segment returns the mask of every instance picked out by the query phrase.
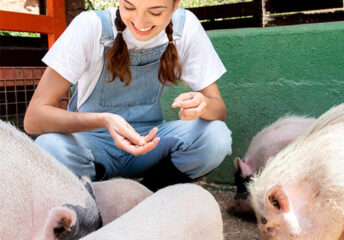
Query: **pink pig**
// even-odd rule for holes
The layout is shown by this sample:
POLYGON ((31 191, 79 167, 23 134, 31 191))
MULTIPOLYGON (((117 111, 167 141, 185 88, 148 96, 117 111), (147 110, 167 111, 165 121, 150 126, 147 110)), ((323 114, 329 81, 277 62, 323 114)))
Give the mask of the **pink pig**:
POLYGON ((223 240, 223 222, 220 208, 216 200, 208 191, 197 185, 188 183, 190 184, 177 184, 163 188, 153 194, 142 201, 129 211, 100 229, 86 236, 81 240, 177 240, 223 240))
POLYGON ((248 198, 248 194, 246 185, 254 174, 263 168, 266 164, 269 161, 279 152, 291 142, 304 132, 315 122, 315 118, 309 118, 300 116, 290 115, 291 116, 286 116, 279 119, 275 122, 263 129, 254 136, 248 148, 243 161, 238 157, 235 160, 235 165, 237 169, 234 181, 237 188, 235 198, 230 200, 229 205, 229 210, 233 212, 241 214, 248 213, 253 213, 253 211, 248 198))
POLYGON ((124 214, 130 210, 143 200, 154 193, 141 184, 133 180, 121 178, 117 178, 113 179, 99 182, 91 182, 91 187, 98 207, 102 217, 103 223, 105 225, 119 217, 124 214))
POLYGON ((0 160, 1 164, 0 177, 0 207, 1 211, 0 230, 0 240, 67 240, 78 239, 91 232, 96 230, 102 226, 102 221, 95 201, 77 177, 63 165, 39 147, 26 135, 7 122, 0 121, 0 160))
POLYGON ((344 110, 344 103, 325 112, 308 130, 275 156, 260 173, 253 177, 248 187, 252 203, 262 235, 262 240, 344 240, 344 234, 344 110))

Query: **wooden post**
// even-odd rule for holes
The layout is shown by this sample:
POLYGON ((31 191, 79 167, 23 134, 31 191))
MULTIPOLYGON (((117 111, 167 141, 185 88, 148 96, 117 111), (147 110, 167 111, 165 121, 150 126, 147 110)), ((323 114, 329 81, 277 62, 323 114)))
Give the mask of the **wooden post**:
POLYGON ((254 22, 258 25, 255 27, 262 27, 263 25, 263 8, 262 1, 264 0, 253 0, 253 4, 255 9, 254 10, 255 14, 254 15, 254 22))

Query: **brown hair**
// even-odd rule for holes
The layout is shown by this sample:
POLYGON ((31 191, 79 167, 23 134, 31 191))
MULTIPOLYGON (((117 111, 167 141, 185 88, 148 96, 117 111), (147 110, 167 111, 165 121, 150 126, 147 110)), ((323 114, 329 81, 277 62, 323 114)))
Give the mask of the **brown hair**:
MULTIPOLYGON (((116 14, 115 26, 116 26, 118 32, 113 45, 111 49, 107 52, 108 56, 108 60, 107 64, 108 68, 112 74, 112 82, 117 76, 121 82, 125 82, 125 86, 129 86, 132 76, 129 68, 130 64, 130 61, 128 48, 122 34, 126 27, 121 18, 119 9, 118 7, 116 14)), ((168 37, 169 42, 164 52, 161 57, 160 61, 160 65, 158 74, 158 78, 161 83, 165 86, 168 82, 176 84, 181 80, 181 75, 182 69, 181 64, 179 60, 177 50, 174 44, 173 39, 173 25, 171 20, 165 30, 168 37)))

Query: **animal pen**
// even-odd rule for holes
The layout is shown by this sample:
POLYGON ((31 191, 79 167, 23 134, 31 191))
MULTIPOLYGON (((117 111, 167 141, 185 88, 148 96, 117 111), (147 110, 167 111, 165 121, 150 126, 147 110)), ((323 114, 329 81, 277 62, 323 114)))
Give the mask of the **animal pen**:
MULTIPOLYGON (((4 7, 0 8, 0 30, 38 33, 42 34, 39 38, 17 37, 0 35, 0 119, 10 121, 20 128, 23 128, 23 118, 30 99, 45 69, 41 59, 54 42, 64 30, 73 17, 85 9, 85 2, 79 0, 75 1, 69 0, 35 0, 39 10, 38 14, 34 14, 14 12, 4 7)), ((300 1, 294 0, 290 1, 272 0, 241 0, 226 4, 194 8, 190 8, 202 22, 205 30, 220 29, 274 26, 320 22, 344 20, 343 1, 335 0, 322 1, 306 0, 300 1)), ((67 92, 66 95, 61 101, 60 107, 66 108, 70 96, 67 92)))
MULTIPOLYGON (((233 134, 232 155, 227 157, 219 167, 206 177, 207 182, 201 181, 213 194, 221 207, 224 222, 224 239, 244 240, 249 239, 259 239, 256 224, 230 216, 224 207, 232 196, 233 158, 243 155, 251 137, 260 129, 288 112, 316 117, 332 106, 341 102, 344 91, 344 63, 342 55, 344 48, 342 43, 344 39, 344 12, 342 0, 237 0, 236 2, 217 6, 200 7, 191 9, 202 22, 214 47, 227 69, 227 73, 217 81, 227 108, 227 123, 233 134)), ((49 6, 54 8, 56 1, 60 2, 61 8, 65 8, 62 19, 68 24, 74 16, 85 8, 84 1, 74 0, 36 0, 39 4, 39 16, 25 13, 13 13, 1 8, 1 3, 9 0, 0 0, 0 30, 31 32, 43 32, 39 38, 0 36, 0 119, 10 121, 22 129, 25 110, 45 68, 41 60, 51 44, 49 36, 53 31, 55 12, 48 10, 49 6), (48 28, 41 25, 51 24, 48 28), (35 20, 42 24, 34 24, 35 20), (25 27, 19 25, 25 22, 25 27), (17 20, 23 17, 22 21, 17 20), (34 29, 31 25, 36 25, 34 29)), ((168 88, 162 99, 162 109, 166 109, 164 115, 167 120, 175 119, 178 112, 170 108, 171 100, 181 92, 185 91, 184 85, 168 88)), ((65 108, 70 96, 68 92, 60 103, 60 107, 65 108)), ((62 32, 65 26, 59 30, 62 32)))

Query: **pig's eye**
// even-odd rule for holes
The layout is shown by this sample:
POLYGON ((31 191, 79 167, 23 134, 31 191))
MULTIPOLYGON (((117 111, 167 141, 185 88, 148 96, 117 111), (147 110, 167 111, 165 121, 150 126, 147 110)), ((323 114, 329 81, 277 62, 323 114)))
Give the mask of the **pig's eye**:
POLYGON ((265 217, 261 217, 261 222, 264 226, 267 222, 267 219, 265 217))

